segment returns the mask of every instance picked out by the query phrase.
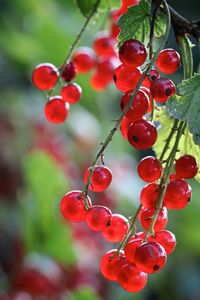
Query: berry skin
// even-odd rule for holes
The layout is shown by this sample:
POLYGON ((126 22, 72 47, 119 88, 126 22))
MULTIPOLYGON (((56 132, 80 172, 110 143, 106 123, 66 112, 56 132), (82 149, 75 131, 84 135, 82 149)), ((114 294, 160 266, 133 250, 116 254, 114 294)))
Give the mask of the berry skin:
POLYGON ((157 158, 156 158, 152 156, 147 156, 140 161, 138 165, 138 173, 141 179, 147 182, 153 182, 159 179, 162 173, 162 166, 157 158))
POLYGON ((108 83, 106 79, 100 74, 99 73, 95 73, 91 76, 90 80, 90 84, 94 91, 100 92, 104 90, 107 87, 108 83))
POLYGON ((127 135, 128 131, 129 128, 132 123, 132 120, 129 119, 125 117, 123 117, 120 127, 120 129, 121 133, 124 138, 124 139, 128 140, 128 139, 127 135))
POLYGON ((123 216, 119 214, 113 214, 111 220, 110 224, 102 231, 102 234, 105 239, 110 242, 119 242, 123 239, 129 228, 129 224, 127 219, 123 216))
MULTIPOLYGON (((83 196, 81 191, 77 190, 73 190, 75 191, 70 191, 70 192, 64 195, 61 201, 60 206, 61 212, 65 219, 66 219, 71 222, 80 222, 84 220, 85 218, 86 211, 84 207, 84 196, 83 196)), ((87 195, 87 201, 89 206, 91 206, 91 201, 89 197, 87 195)))
POLYGON ((164 249, 159 243, 149 241, 151 242, 145 242, 139 246, 136 250, 135 259, 135 263, 137 267, 137 268, 146 273, 153 273, 158 272, 163 268, 167 261, 167 257, 166 253, 164 249))
POLYGON ((143 187, 142 191, 141 189, 140 200, 142 205, 146 208, 156 208, 157 200, 158 202, 159 192, 159 185, 155 183, 150 183, 143 187))
POLYGON ((67 102, 71 104, 77 103, 78 102, 80 98, 82 93, 82 89, 78 84, 74 83, 69 83, 62 88, 61 93, 62 99, 67 102))
POLYGON ((143 241, 143 239, 139 238, 134 238, 136 239, 131 239, 126 245, 124 249, 125 255, 127 259, 130 263, 134 263, 135 261, 135 255, 137 247, 140 246, 143 241))
POLYGON ((95 205, 91 207, 86 213, 85 219, 87 224, 89 228, 95 231, 100 231, 104 230, 111 220, 111 216, 112 214, 110 210, 107 207, 98 205, 95 205))
POLYGON ((176 244, 176 240, 175 235, 171 232, 167 230, 163 230, 155 232, 154 236, 149 236, 148 240, 156 242, 163 246, 163 247, 165 250, 167 255, 171 254, 175 248, 176 244))
POLYGON ((56 85, 59 75, 57 68, 52 64, 48 63, 42 63, 44 64, 40 64, 33 70, 32 77, 32 81, 37 88, 41 90, 49 91, 50 90, 56 85))
POLYGON ((171 74, 175 72, 179 67, 180 65, 180 56, 178 52, 173 49, 163 49, 159 54, 156 61, 156 65, 158 69, 162 72, 166 74, 171 74))
POLYGON ((63 101, 62 98, 63 97, 57 96, 50 98, 48 102, 46 104, 44 110, 45 116, 48 121, 55 124, 59 124, 64 122, 68 115, 69 109, 69 103, 63 101))
POLYGON ((118 60, 116 58, 110 57, 100 57, 97 63, 96 68, 97 74, 98 74, 103 77, 107 84, 111 82, 112 81, 114 72, 118 64, 118 60))
POLYGON ((170 79, 164 78, 158 78, 153 81, 151 86, 150 89, 152 97, 158 102, 161 103, 166 103, 166 102, 170 96, 171 97, 176 91, 176 89, 174 84, 170 79))
POLYGON ((117 281, 117 278, 115 270, 115 264, 119 259, 122 255, 122 257, 124 256, 124 252, 121 250, 116 256, 115 254, 117 250, 118 249, 114 249, 107 252, 107 253, 102 256, 100 264, 100 270, 102 275, 107 279, 111 281, 117 281))
POLYGON ((142 290, 145 286, 147 282, 147 274, 138 269, 135 265, 136 264, 127 264, 123 266, 119 272, 118 275, 117 280, 118 278, 118 282, 122 288, 129 292, 138 292, 142 290))
POLYGON ((137 40, 133 39, 128 39, 130 40, 127 40, 120 46, 119 51, 119 57, 122 63, 127 66, 130 67, 137 67, 142 65, 145 61, 147 57, 147 52, 145 47, 142 43, 137 40))
POLYGON ((192 190, 190 186, 186 181, 182 180, 173 180, 171 181, 170 181, 167 187, 163 202, 163 205, 166 206, 167 209, 181 209, 188 205, 191 199, 192 194, 192 190))
MULTIPOLYGON (((112 180, 112 173, 110 169, 104 166, 96 166, 93 173, 92 174, 90 182, 89 189, 94 192, 101 192, 107 189, 110 184, 112 180)), ((85 171, 84 176, 84 181, 85 185, 87 183, 90 170, 90 168, 89 168, 85 171)))
POLYGON ((141 70, 138 68, 131 68, 121 64, 115 70, 113 78, 116 86, 119 90, 125 93, 135 88, 142 74, 141 70))
POLYGON ((144 120, 145 119, 141 119, 137 120, 130 125, 127 136, 128 136, 128 140, 131 145, 138 149, 143 150, 147 149, 153 146, 155 142, 157 139, 157 131, 155 126, 152 122, 144 120))
POLYGON ((61 75, 63 80, 66 82, 68 82, 72 80, 76 77, 76 69, 74 63, 71 61, 67 63, 64 68, 61 75))
MULTIPOLYGON (((153 216, 155 215, 156 209, 154 208, 146 208, 145 210, 144 208, 139 216, 139 220, 141 224, 145 230, 149 230, 152 222, 153 216)), ((164 229, 166 227, 168 220, 168 215, 167 210, 164 206, 162 209, 160 209, 157 219, 154 226, 154 230, 157 231, 164 229)))
POLYGON ((116 56, 116 51, 115 47, 116 41, 113 37, 109 36, 107 32, 99 32, 97 36, 95 38, 93 43, 93 47, 95 51, 98 56, 116 56))
POLYGON ((177 175, 182 178, 187 179, 188 179, 192 178, 196 176, 198 172, 198 164, 196 160, 192 155, 186 155, 188 154, 181 156, 177 161, 176 159, 175 166, 175 170, 177 175))
POLYGON ((96 61, 95 53, 92 48, 86 47, 81 47, 77 49, 77 50, 73 55, 72 59, 76 69, 78 73, 86 73, 92 70, 95 66, 95 59, 96 61))

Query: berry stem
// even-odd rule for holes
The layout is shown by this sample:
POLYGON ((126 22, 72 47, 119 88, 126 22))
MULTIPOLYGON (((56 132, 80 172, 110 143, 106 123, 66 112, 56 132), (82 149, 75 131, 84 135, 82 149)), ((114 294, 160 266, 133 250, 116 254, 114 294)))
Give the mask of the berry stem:
POLYGON ((184 79, 190 78, 192 76, 193 72, 193 63, 192 48, 192 44, 189 39, 187 35, 179 36, 181 35, 177 36, 177 42, 181 50, 182 57, 183 63, 183 67, 184 79))

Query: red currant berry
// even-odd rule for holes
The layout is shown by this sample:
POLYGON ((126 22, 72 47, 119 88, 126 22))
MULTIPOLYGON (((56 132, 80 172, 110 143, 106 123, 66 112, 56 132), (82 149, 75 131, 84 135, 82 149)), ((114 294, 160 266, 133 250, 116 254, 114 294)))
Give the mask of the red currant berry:
POLYGON ((98 205, 94 205, 96 206, 92 206, 86 213, 85 219, 87 224, 89 228, 95 231, 100 231, 104 230, 106 226, 110 223, 111 219, 111 212, 107 207, 98 205))
POLYGON ((69 109, 69 105, 66 101, 65 103, 60 96, 57 96, 50 98, 48 102, 46 104, 44 110, 45 116, 48 121, 52 123, 57 124, 63 123, 68 115, 69 109))
POLYGON ((109 35, 107 32, 99 32, 96 36, 93 43, 93 47, 95 51, 98 56, 116 56, 116 48, 115 43, 116 45, 116 40, 110 36, 109 35))
POLYGON ((96 70, 98 74, 102 76, 107 83, 111 82, 112 81, 114 72, 118 64, 118 60, 116 58, 110 57, 100 57, 97 63, 96 70))
POLYGON ((133 39, 129 39, 131 40, 127 40, 120 46, 119 51, 119 57, 122 63, 127 66, 132 67, 137 67, 142 65, 145 61, 147 57, 147 52, 145 46, 140 41, 133 39))
POLYGON ((124 256, 124 252, 122 251, 121 251, 117 254, 116 255, 117 249, 114 249, 107 252, 107 253, 103 255, 100 264, 100 270, 102 275, 107 279, 111 281, 117 281, 117 279, 115 271, 115 264, 121 256, 124 256))
POLYGON ((95 59, 96 61, 95 53, 92 48, 86 47, 81 47, 80 49, 79 47, 73 55, 72 59, 76 69, 78 73, 86 73, 92 70, 95 66, 95 59))
POLYGON ((139 3, 139 0, 122 0, 122 6, 120 10, 121 14, 123 14, 127 12, 129 7, 135 5, 139 3))
POLYGON ((119 214, 113 214, 111 220, 110 224, 102 231, 102 234, 105 239, 110 242, 119 242, 123 239, 129 228, 129 224, 127 219, 123 216, 119 214))
POLYGON ((158 69, 162 72, 166 74, 171 74, 175 72, 179 67, 180 65, 180 56, 178 52, 173 49, 163 49, 159 54, 156 61, 156 65, 158 69))
MULTIPOLYGON (((139 220, 141 224, 145 230, 149 230, 154 216, 156 212, 156 209, 154 208, 146 208, 142 210, 139 220)), ((154 226, 154 230, 156 231, 164 229, 166 227, 168 220, 168 215, 167 210, 164 206, 162 209, 160 209, 157 219, 154 226)))
POLYGON ((158 102, 161 103, 165 103, 171 95, 172 96, 176 91, 176 89, 174 84, 170 79, 166 78, 158 78, 153 81, 151 86, 150 89, 152 97, 158 102))
POLYGON ((90 84, 94 91, 100 92, 104 90, 107 86, 109 84, 101 74, 97 73, 96 73, 94 74, 93 74, 90 80, 90 84))
POLYGON ((42 90, 46 90, 46 91, 50 90, 54 87, 57 82, 59 74, 57 68, 52 64, 46 63, 42 63, 44 64, 39 64, 33 71, 32 76, 32 80, 34 84, 38 89, 42 90))
POLYGON ((192 192, 192 190, 190 186, 186 181, 182 180, 173 180, 171 181, 170 181, 167 187, 163 202, 163 205, 167 207, 169 209, 181 209, 188 205, 191 200, 192 192))
POLYGON ((170 181, 175 180, 180 180, 183 178, 181 177, 174 173, 175 174, 170 174, 170 181))
POLYGON ((76 71, 74 63, 71 61, 67 63, 64 68, 61 74, 62 78, 65 82, 68 82, 72 80, 76 77, 76 71))
POLYGON ((146 208, 151 208, 149 207, 155 208, 158 200, 159 194, 159 185, 155 183, 151 183, 149 184, 148 184, 141 190, 140 199, 142 205, 146 208))
POLYGON ((198 171, 198 164, 195 158, 191 155, 186 154, 186 155, 181 156, 176 162, 175 164, 175 168, 176 174, 180 177, 185 179, 189 179, 194 177, 197 175, 198 171))
POLYGON ((147 149, 153 146, 155 142, 157 139, 157 131, 155 126, 152 122, 144 120, 145 119, 136 120, 136 121, 130 125, 127 136, 128 136, 128 140, 131 145, 138 149, 143 150, 147 149))
POLYGON ((149 78, 153 81, 156 79, 160 78, 159 72, 157 70, 153 69, 152 68, 149 72, 149 78))
POLYGON ((129 119, 125 117, 123 117, 120 127, 120 130, 123 137, 127 140, 128 140, 128 139, 127 135, 128 131, 129 128, 132 123, 132 120, 129 119))
MULTIPOLYGON (((112 180, 112 173, 110 169, 104 166, 96 166, 93 173, 92 174, 90 182, 89 189, 94 192, 101 192, 107 189, 110 184, 112 180)), ((84 181, 85 185, 87 183, 90 172, 90 168, 89 168, 85 171, 84 176, 84 181)))
POLYGON ((163 268, 166 263, 167 259, 167 257, 166 253, 164 249, 159 243, 149 241, 151 242, 145 242, 139 246, 136 250, 135 259, 135 263, 138 269, 139 269, 144 272, 149 273, 153 273, 158 272, 163 268))
POLYGON ((125 254, 118 256, 118 258, 115 263, 115 274, 117 278, 118 276, 118 275, 124 265, 128 264, 128 262, 125 256, 125 254))
POLYGON ((67 102, 71 104, 73 104, 79 101, 80 98, 82 93, 82 89, 78 84, 74 83, 69 83, 62 88, 61 93, 62 99, 67 102))
MULTIPOLYGON (((65 194, 61 201, 60 206, 61 212, 65 219, 72 222, 79 222, 84 220, 85 218, 86 211, 84 205, 84 196, 81 191, 75 190, 73 191, 68 192, 70 193, 65 194)), ((90 207, 91 205, 91 201, 89 197, 87 195, 87 202, 90 207)))
POLYGON ((143 239, 139 238, 134 238, 136 239, 131 239, 126 245, 124 249, 125 255, 127 259, 130 263, 134 263, 135 261, 135 255, 137 247, 143 242, 143 239))
POLYGON ((154 236, 149 236, 148 240, 156 242, 163 246, 163 247, 165 250, 167 255, 171 254, 175 248, 176 244, 176 240, 175 235, 171 232, 166 230, 163 230, 155 232, 154 236))
POLYGON ((125 93, 135 88, 140 78, 142 73, 140 69, 138 68, 131 68, 121 64, 115 70, 113 78, 116 86, 119 90, 125 93))
POLYGON ((119 272, 118 275, 117 280, 118 278, 118 282, 122 288, 129 292, 138 292, 142 290, 145 286, 147 282, 147 274, 138 269, 134 264, 127 264, 123 266, 119 272))
POLYGON ((159 179, 162 173, 162 166, 157 158, 156 158, 152 156, 147 156, 140 161, 138 165, 138 173, 141 179, 142 179, 147 182, 153 182, 159 179))

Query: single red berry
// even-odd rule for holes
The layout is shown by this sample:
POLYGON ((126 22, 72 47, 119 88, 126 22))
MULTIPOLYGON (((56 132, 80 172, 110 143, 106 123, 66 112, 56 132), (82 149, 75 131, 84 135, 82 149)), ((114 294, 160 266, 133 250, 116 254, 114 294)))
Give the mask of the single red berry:
POLYGON ((149 79, 150 77, 151 81, 155 81, 153 80, 160 78, 160 75, 158 71, 154 69, 151 69, 149 72, 149 79))
POLYGON ((102 275, 107 279, 111 281, 117 281, 117 277, 115 271, 115 264, 121 256, 124 256, 124 252, 122 250, 118 253, 116 255, 117 249, 114 249, 107 252, 107 253, 102 256, 100 264, 100 270, 102 275))
MULTIPOLYGON (((145 230, 149 230, 154 216, 156 212, 156 208, 146 208, 144 209, 143 209, 140 215, 139 221, 145 230)), ((154 230, 156 231, 164 229, 166 227, 168 220, 168 216, 167 209, 164 207, 160 209, 157 219, 154 226, 154 230)))
POLYGON ((122 63, 127 66, 132 67, 137 67, 142 65, 145 61, 147 57, 147 53, 146 48, 140 41, 134 39, 131 39, 127 40, 120 46, 119 51, 119 57, 122 63))
POLYGON ((74 63, 71 61, 67 63, 63 69, 62 74, 61 72, 62 79, 66 82, 68 82, 72 80, 76 77, 76 69, 74 63))
POLYGON ((198 171, 198 163, 196 159, 191 155, 186 154, 182 156, 177 160, 176 160, 175 164, 175 168, 176 174, 180 177, 185 179, 189 179, 194 177, 197 175, 198 171))
POLYGON ((36 66, 37 67, 33 70, 32 77, 32 81, 37 88, 41 90, 45 90, 48 91, 50 90, 56 85, 59 75, 57 68, 52 64, 48 63, 44 63, 36 66))
POLYGON ((165 103, 168 99, 170 97, 176 92, 176 89, 174 84, 170 79, 166 78, 157 78, 159 79, 155 79, 152 83, 150 89, 152 97, 158 102, 161 103, 165 103))
POLYGON ((75 51, 73 55, 72 60, 78 73, 86 73, 92 70, 95 66, 95 62, 96 58, 95 53, 92 48, 86 47, 80 47, 75 51))
POLYGON ((132 120, 129 119, 125 117, 123 117, 120 127, 120 130, 123 137, 127 140, 128 140, 127 134, 130 126, 132 124, 132 120))
POLYGON ((130 263, 134 263, 135 261, 135 255, 137 247, 143 242, 143 239, 139 238, 136 238, 132 239, 126 244, 124 249, 125 255, 127 259, 130 263))
POLYGON ((107 83, 111 82, 113 78, 113 75, 115 70, 118 65, 118 60, 116 58, 110 57, 100 57, 98 60, 96 67, 96 70, 98 74, 102 76, 107 83))
POLYGON ((95 73, 91 76, 90 80, 90 84, 94 91, 100 92, 104 90, 108 85, 109 83, 102 75, 98 73, 95 73))
POLYGON ((192 190, 190 186, 186 181, 182 180, 173 180, 168 183, 163 202, 163 205, 167 207, 169 209, 181 209, 188 205, 191 200, 192 192, 192 190))
POLYGON ((123 216, 119 214, 113 214, 111 220, 110 224, 108 224, 106 228, 102 231, 102 234, 105 239, 110 242, 119 242, 123 239, 129 228, 129 224, 127 219, 123 216))
POLYGON ((173 73, 179 68, 180 64, 180 56, 178 52, 173 49, 163 49, 159 54, 156 61, 156 65, 158 69, 162 72, 166 74, 171 74, 173 73))
POLYGON ((48 121, 55 124, 59 124, 64 122, 68 115, 69 109, 69 103, 63 101, 62 97, 60 96, 57 96, 50 98, 48 102, 46 104, 44 110, 45 116, 48 121))
MULTIPOLYGON (((84 220, 85 218, 86 211, 84 205, 84 196, 81 191, 75 190, 73 191, 71 191, 64 195, 61 201, 60 206, 61 212, 65 219, 72 222, 79 222, 84 220)), ((91 205, 91 201, 89 197, 87 195, 87 202, 90 207, 91 205)))
POLYGON ((142 290, 145 286, 147 282, 147 274, 143 272, 134 265, 136 264, 125 264, 121 269, 118 274, 118 282, 122 288, 129 292, 138 292, 142 290))
POLYGON ((139 246, 136 250, 135 259, 135 263, 138 269, 139 269, 144 272, 149 273, 153 273, 158 272, 163 268, 167 261, 167 257, 166 253, 164 249, 159 243, 149 241, 151 242, 145 242, 139 246))
POLYGON ((157 130, 155 126, 152 122, 144 120, 145 119, 141 119, 137 120, 130 125, 127 136, 128 136, 128 140, 131 145, 138 149, 143 150, 147 149, 153 146, 155 142, 157 139, 157 130))
POLYGON ((156 158, 152 156, 148 156, 146 157, 145 157, 139 162, 138 167, 138 173, 141 179, 142 179, 147 182, 153 182, 159 179, 162 173, 162 166, 157 158, 156 158))
POLYGON ((156 242, 163 246, 163 247, 165 250, 167 255, 171 254, 175 248, 176 244, 176 240, 175 235, 171 232, 167 230, 161 230, 156 232, 155 232, 154 236, 149 236, 148 240, 156 242))
POLYGON ((125 93, 135 88, 140 78, 142 73, 140 69, 138 68, 131 68, 121 64, 115 70, 113 78, 116 86, 119 90, 125 93))
MULTIPOLYGON (((104 166, 96 166, 92 174, 90 181, 89 189, 94 192, 101 192, 107 189, 110 184, 112 180, 112 173, 110 169, 104 166)), ((90 172, 90 168, 89 168, 85 171, 84 176, 84 181, 85 185, 87 183, 90 172)))
POLYGON ((106 32, 99 32, 96 36, 93 43, 93 47, 95 51, 98 56, 116 56, 116 40, 112 37, 106 32))
POLYGON ((159 185, 155 183, 151 183, 146 185, 145 185, 141 191, 140 198, 141 204, 146 208, 156 208, 156 206, 159 196, 159 185))
POLYGON ((69 83, 63 87, 61 91, 61 95, 63 100, 71 104, 73 104, 79 101, 80 98, 82 93, 82 89, 78 84, 74 83, 69 83))
POLYGON ((85 219, 87 224, 89 228, 95 231, 100 231, 104 230, 106 226, 110 223, 112 214, 110 210, 107 207, 98 205, 95 205, 91 207, 90 208, 86 213, 85 219))

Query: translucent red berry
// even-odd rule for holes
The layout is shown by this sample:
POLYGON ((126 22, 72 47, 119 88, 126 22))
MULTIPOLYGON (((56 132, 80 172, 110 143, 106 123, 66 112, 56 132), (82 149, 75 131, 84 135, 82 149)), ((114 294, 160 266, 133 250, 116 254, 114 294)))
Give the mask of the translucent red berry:
POLYGON ((115 264, 119 258, 120 257, 124 255, 124 253, 122 250, 118 253, 116 255, 117 249, 114 249, 107 252, 107 253, 102 256, 100 264, 100 270, 102 275, 107 279, 111 281, 117 281, 117 278, 115 270, 115 264))
POLYGON ((132 67, 137 67, 142 65, 145 61, 147 57, 147 53, 146 48, 140 41, 134 39, 131 39, 127 40, 120 46, 119 51, 119 57, 122 63, 125 65, 132 67))
POLYGON ((174 84, 170 79, 166 78, 157 78, 159 79, 155 79, 152 83, 150 89, 152 97, 158 102, 161 103, 165 103, 168 99, 170 97, 176 92, 176 89, 174 84))
POLYGON ((97 74, 101 75, 107 83, 110 83, 112 81, 114 72, 118 64, 118 60, 116 58, 110 57, 100 57, 98 60, 96 67, 96 70, 97 74))
POLYGON ((137 120, 130 125, 127 136, 128 136, 128 140, 131 145, 138 149, 143 150, 147 149, 153 146, 155 142, 157 139, 157 130, 155 126, 152 122, 144 120, 145 119, 139 119, 141 120, 137 120))
POLYGON ((124 249, 125 255, 127 259, 130 263, 134 263, 135 261, 135 255, 137 247, 143 242, 143 239, 139 238, 134 238, 136 239, 132 239, 126 244, 124 249))
POLYGON ((103 91, 107 86, 109 83, 102 75, 98 73, 95 73, 91 76, 90 80, 90 84, 93 90, 99 92, 103 91))
POLYGON ((173 49, 172 49, 168 48, 170 49, 165 49, 160 52, 157 58, 156 63, 157 68, 162 72, 166 74, 171 74, 173 73, 179 68, 180 64, 180 56, 178 52, 173 49))
MULTIPOLYGON (((139 219, 141 224, 145 230, 149 230, 154 216, 156 212, 156 209, 154 208, 147 208, 143 209, 140 215, 140 217, 139 219)), ((156 231, 164 229, 166 227, 168 220, 168 215, 167 210, 164 206, 162 209, 160 209, 157 219, 154 226, 154 230, 156 231)))
POLYGON ((44 64, 39 64, 33 71, 32 76, 32 80, 34 84, 38 89, 42 90, 46 90, 46 91, 50 90, 54 87, 57 82, 59 74, 57 69, 53 64, 47 63, 42 63, 44 64))
POLYGON ((67 63, 62 71, 61 75, 63 80, 66 82, 68 82, 72 80, 76 77, 76 69, 74 63, 71 61, 67 63))
POLYGON ((94 230, 95 231, 100 231, 104 230, 111 220, 111 212, 107 207, 98 205, 95 205, 91 207, 89 208, 91 209, 87 210, 85 218, 86 222, 90 229, 94 230))
POLYGON ((128 131, 129 128, 132 123, 132 120, 129 119, 125 117, 123 117, 120 127, 120 130, 122 135, 126 140, 128 139, 127 135, 128 131))
MULTIPOLYGON (((84 196, 81 191, 75 190, 73 191, 68 192, 70 193, 65 194, 61 201, 60 206, 61 212, 65 219, 72 222, 79 222, 84 220, 85 218, 86 211, 84 205, 84 196)), ((87 195, 87 202, 90 207, 91 205, 91 201, 89 197, 87 195)))
POLYGON ((176 160, 175 164, 175 168, 176 174, 180 177, 185 179, 189 179, 194 177, 197 175, 198 171, 198 164, 196 158, 191 155, 186 154, 186 155, 181 156, 178 160, 176 160))
POLYGON ((119 214, 113 214, 110 222, 107 226, 102 232, 103 237, 108 241, 111 242, 119 242, 123 239, 129 228, 129 224, 127 219, 123 216, 119 214))
MULTIPOLYGON (((94 192, 101 192, 107 189, 110 184, 112 180, 112 173, 110 169, 104 166, 96 166, 93 173, 92 174, 90 182, 89 189, 94 192)), ((90 170, 90 168, 89 168, 85 171, 84 176, 84 181, 85 185, 87 183, 90 170)))
POLYGON ((148 184, 141 190, 140 199, 142 205, 146 208, 151 208, 149 207, 155 208, 158 200, 159 194, 159 185, 155 183, 151 183, 149 184, 148 184))
POLYGON ((86 73, 92 70, 95 66, 95 62, 96 58, 95 53, 92 48, 86 47, 80 47, 82 48, 78 48, 74 53, 72 59, 76 69, 78 73, 86 73))
POLYGON ((62 98, 63 97, 57 96, 50 98, 48 102, 46 104, 44 110, 45 116, 48 121, 55 124, 59 124, 64 122, 68 115, 69 109, 69 103, 63 101, 62 98))
POLYGON ((63 100, 71 104, 73 104, 79 101, 82 93, 82 89, 78 84, 74 83, 69 83, 63 87, 61 91, 61 95, 63 100))
POLYGON ((166 253, 164 249, 159 243, 149 241, 151 242, 145 242, 139 246, 136 250, 135 259, 135 263, 138 268, 139 269, 144 272, 149 273, 153 273, 158 272, 163 268, 167 261, 167 257, 166 253))
POLYGON ((138 173, 141 179, 142 179, 147 182, 153 182, 159 179, 162 173, 162 166, 157 158, 156 158, 152 156, 147 156, 140 161, 138 165, 138 173))
POLYGON ((153 69, 152 68, 149 72, 149 78, 153 81, 156 79, 160 78, 159 72, 157 70, 153 69))
POLYGON ((142 73, 140 69, 138 68, 131 68, 121 64, 115 70, 113 78, 116 86, 119 90, 125 93, 135 88, 140 78, 142 73))
POLYGON ((165 250, 167 255, 171 254, 175 248, 176 244, 176 240, 175 235, 171 232, 167 230, 163 230, 155 232, 154 236, 149 236, 148 240, 156 242, 163 246, 163 247, 165 250))
POLYGON ((93 43, 93 47, 95 51, 98 56, 116 56, 116 40, 112 37, 106 32, 99 32, 96 36, 93 43))

